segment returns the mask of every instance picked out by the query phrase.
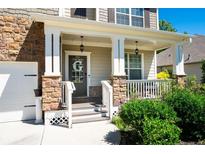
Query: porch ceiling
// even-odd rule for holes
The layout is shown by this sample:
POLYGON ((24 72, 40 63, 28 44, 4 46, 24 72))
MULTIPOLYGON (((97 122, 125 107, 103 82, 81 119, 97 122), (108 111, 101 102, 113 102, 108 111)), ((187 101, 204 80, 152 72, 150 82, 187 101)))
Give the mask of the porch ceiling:
MULTIPOLYGON (((168 32, 145 28, 128 26, 110 23, 97 22, 95 21, 80 19, 62 17, 36 14, 32 14, 32 18, 36 21, 40 22, 44 22, 47 31, 48 30, 52 30, 61 31, 61 33, 68 34, 78 35, 78 39, 80 34, 81 35, 86 36, 93 36, 89 38, 87 38, 87 42, 92 42, 92 40, 99 42, 99 43, 111 41, 109 38, 116 36, 120 36, 125 37, 127 46, 131 46, 128 48, 132 48, 133 44, 135 47, 135 41, 139 41, 139 48, 146 50, 154 50, 162 48, 170 47, 170 46, 179 42, 189 41, 190 36, 188 35, 171 32, 168 32), (94 38, 97 36, 97 39, 94 38), (140 45, 141 42, 141 47, 140 45)), ((68 40, 73 40, 76 38, 74 37, 74 38, 68 40)))
MULTIPOLYGON (((125 39, 125 48, 128 49, 135 49, 136 47, 136 43, 134 42, 138 41, 137 46, 139 50, 154 50, 160 48, 162 48, 168 44, 161 42, 162 43, 156 42, 154 43, 148 40, 142 40, 144 41, 137 39, 138 40, 130 39, 125 39)), ((85 35, 83 39, 83 44, 86 46, 91 46, 106 47, 111 48, 112 46, 111 38, 99 37, 89 36, 85 35)), ((81 40, 80 35, 66 34, 62 34, 62 44, 73 45, 77 45, 81 44, 81 40)))

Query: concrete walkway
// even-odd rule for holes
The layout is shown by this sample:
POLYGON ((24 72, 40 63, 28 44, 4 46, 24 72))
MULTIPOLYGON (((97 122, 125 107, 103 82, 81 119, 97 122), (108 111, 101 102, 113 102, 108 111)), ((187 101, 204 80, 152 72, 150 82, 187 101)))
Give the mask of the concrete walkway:
POLYGON ((37 125, 32 122, 34 121, 27 121, 25 122, 16 122, 0 123, 0 144, 10 144, 15 145, 19 144, 38 145, 46 145, 50 144, 54 145, 58 144, 79 145, 102 145, 100 144, 108 145, 119 144, 120 140, 120 133, 118 132, 116 127, 108 121, 92 122, 89 123, 75 124, 72 129, 69 129, 65 127, 55 126, 51 126, 37 125))

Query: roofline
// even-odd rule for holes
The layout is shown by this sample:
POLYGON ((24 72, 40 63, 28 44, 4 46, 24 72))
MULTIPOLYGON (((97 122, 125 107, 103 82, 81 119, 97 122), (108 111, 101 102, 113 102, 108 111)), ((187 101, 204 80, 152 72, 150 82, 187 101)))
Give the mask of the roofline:
POLYGON ((192 35, 179 33, 175 32, 171 32, 154 29, 141 27, 137 27, 124 25, 111 23, 102 22, 92 21, 94 20, 89 20, 74 18, 62 17, 58 16, 44 15, 37 13, 32 13, 31 16, 34 20, 41 22, 45 22, 51 20, 49 21, 66 22, 70 22, 77 23, 95 25, 100 26, 104 26, 108 27, 117 28, 128 30, 132 30, 142 32, 150 32, 163 35, 167 35, 171 36, 182 37, 182 40, 180 41, 186 41, 190 38, 194 36, 192 35))

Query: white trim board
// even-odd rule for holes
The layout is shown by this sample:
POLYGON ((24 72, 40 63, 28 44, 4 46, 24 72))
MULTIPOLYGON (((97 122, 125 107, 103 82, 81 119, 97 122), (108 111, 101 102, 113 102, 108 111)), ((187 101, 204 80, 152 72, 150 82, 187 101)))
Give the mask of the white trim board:
POLYGON ((63 51, 65 52, 65 80, 68 81, 69 79, 69 70, 68 63, 69 65, 69 60, 68 56, 70 55, 79 56, 86 56, 87 58, 87 96, 89 96, 89 89, 90 83, 91 69, 91 65, 90 58, 91 52, 83 51, 84 52, 78 51, 72 51, 67 50, 63 51))

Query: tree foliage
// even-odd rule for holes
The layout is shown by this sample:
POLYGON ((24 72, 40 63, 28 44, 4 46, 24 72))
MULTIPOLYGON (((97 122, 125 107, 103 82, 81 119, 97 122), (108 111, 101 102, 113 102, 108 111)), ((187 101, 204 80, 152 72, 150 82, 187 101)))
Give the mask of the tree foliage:
POLYGON ((159 23, 160 30, 166 31, 175 32, 177 31, 170 22, 169 22, 165 20, 160 20, 159 23))
POLYGON ((202 72, 202 77, 201 82, 204 83, 205 83, 205 59, 204 61, 203 59, 201 68, 202 72))

